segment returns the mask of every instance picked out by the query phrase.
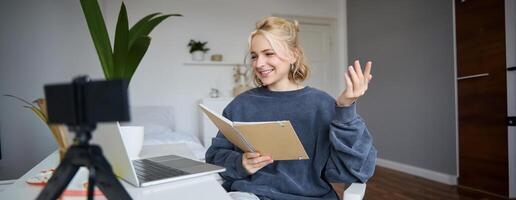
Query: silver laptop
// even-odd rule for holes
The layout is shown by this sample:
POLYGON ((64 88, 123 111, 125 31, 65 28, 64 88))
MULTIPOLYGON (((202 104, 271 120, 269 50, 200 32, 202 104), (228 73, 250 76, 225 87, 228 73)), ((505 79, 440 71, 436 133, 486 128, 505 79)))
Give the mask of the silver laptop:
POLYGON ((92 143, 100 145, 103 151, 104 155, 110 163, 115 174, 136 187, 142 187, 194 177, 207 175, 225 171, 225 168, 186 158, 175 155, 170 155, 132 160, 128 156, 120 131, 120 127, 119 123, 99 123, 93 135, 92 143))

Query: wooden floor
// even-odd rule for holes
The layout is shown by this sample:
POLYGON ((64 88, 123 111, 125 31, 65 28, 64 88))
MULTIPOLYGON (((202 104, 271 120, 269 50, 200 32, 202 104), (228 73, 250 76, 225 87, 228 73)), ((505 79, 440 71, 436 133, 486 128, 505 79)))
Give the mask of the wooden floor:
MULTIPOLYGON (((364 200, 410 200, 414 199, 421 200, 431 199, 456 200, 497 200, 502 198, 490 196, 477 192, 468 191, 463 189, 460 189, 456 186, 452 186, 414 176, 385 168, 377 166, 374 176, 368 181, 364 200)), ((342 184, 337 186, 334 186, 339 195, 343 189, 342 184)))

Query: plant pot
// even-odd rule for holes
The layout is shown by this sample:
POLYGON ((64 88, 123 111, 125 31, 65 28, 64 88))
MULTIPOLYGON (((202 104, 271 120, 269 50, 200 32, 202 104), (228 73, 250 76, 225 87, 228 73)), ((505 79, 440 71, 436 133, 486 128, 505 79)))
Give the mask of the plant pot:
POLYGON ((61 161, 63 160, 68 149, 67 148, 63 148, 59 147, 58 149, 59 155, 59 160, 61 161))
POLYGON ((205 53, 202 51, 195 51, 191 53, 192 56, 192 60, 195 61, 203 61, 205 56, 205 53))

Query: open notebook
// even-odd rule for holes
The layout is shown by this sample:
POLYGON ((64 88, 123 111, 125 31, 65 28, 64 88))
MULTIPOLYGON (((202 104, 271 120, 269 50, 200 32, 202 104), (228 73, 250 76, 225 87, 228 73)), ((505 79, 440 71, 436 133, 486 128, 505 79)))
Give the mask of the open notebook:
POLYGON ((200 103, 199 105, 201 109, 229 141, 245 152, 258 152, 264 155, 269 155, 275 160, 300 160, 309 159, 309 158, 294 129, 289 121, 278 121, 256 122, 233 122, 221 115, 214 112, 200 103))

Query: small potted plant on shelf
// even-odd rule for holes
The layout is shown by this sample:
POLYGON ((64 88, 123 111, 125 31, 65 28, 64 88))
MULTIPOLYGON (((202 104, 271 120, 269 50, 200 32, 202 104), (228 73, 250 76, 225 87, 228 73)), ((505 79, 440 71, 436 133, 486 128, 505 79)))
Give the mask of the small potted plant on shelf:
POLYGON ((188 47, 190 47, 190 52, 192 56, 192 60, 197 61, 202 61, 204 60, 204 56, 207 51, 210 49, 205 47, 207 43, 207 42, 196 41, 192 39, 188 44, 188 47))

